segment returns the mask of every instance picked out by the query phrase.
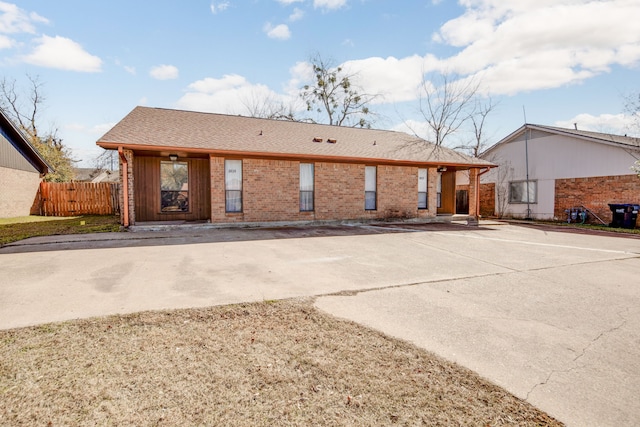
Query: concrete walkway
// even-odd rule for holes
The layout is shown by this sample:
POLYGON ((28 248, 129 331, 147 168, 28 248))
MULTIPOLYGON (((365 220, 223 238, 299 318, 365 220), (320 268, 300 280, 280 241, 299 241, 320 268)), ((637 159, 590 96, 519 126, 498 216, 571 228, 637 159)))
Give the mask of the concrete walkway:
POLYGON ((0 329, 83 317, 169 308, 194 307, 322 294, 315 303, 320 309, 361 323, 406 340, 465 366, 570 425, 640 425, 640 307, 640 240, 605 236, 579 235, 518 226, 482 224, 478 227, 404 224, 395 228, 368 226, 243 230, 207 230, 194 233, 91 235, 65 242, 29 241, 0 249, 0 329))

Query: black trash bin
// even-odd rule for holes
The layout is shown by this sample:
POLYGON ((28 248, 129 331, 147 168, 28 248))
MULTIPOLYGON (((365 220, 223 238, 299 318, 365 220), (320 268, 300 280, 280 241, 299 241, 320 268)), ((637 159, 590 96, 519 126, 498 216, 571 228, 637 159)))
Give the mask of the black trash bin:
POLYGON ((623 228, 627 228, 631 229, 635 228, 638 214, 640 210, 640 205, 632 204, 609 204, 610 209, 612 212, 612 221, 609 225, 610 227, 623 228))

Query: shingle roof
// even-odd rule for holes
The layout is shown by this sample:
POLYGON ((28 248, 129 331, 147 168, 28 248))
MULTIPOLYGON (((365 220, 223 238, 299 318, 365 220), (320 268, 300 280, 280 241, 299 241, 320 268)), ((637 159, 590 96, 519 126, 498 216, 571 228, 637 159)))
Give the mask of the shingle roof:
POLYGON ((227 154, 231 153, 278 157, 278 156, 323 159, 345 158, 351 160, 378 162, 434 164, 450 166, 495 166, 488 161, 471 157, 443 147, 437 147, 433 144, 402 132, 344 127, 187 111, 144 107, 137 107, 96 142, 102 148, 113 149, 120 146, 136 150, 184 150, 188 152, 227 154))
POLYGON ((530 125, 543 129, 547 129, 554 132, 586 137, 600 140, 604 142, 609 142, 627 145, 635 147, 640 147, 640 138, 605 133, 563 128, 557 127, 538 125, 530 125))
POLYGON ((631 148, 640 150, 640 138, 611 134, 573 129, 533 124, 525 124, 512 133, 484 151, 481 155, 482 158, 502 144, 510 141, 522 134, 527 129, 531 129, 561 135, 576 137, 582 139, 586 139, 595 142, 619 146, 621 148, 627 149, 631 148))

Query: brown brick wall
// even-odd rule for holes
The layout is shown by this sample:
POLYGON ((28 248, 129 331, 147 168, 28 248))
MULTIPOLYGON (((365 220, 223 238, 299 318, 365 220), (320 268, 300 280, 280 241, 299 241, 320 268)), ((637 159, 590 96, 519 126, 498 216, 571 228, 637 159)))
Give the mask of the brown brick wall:
MULTIPOLYGON (((477 199, 479 195, 476 192, 476 185, 469 185, 468 195, 469 207, 469 215, 474 217, 478 215, 477 208, 477 199)), ((469 183, 475 183, 478 177, 478 169, 469 169, 469 183)))
MULTIPOLYGON (((135 216, 134 187, 134 176, 133 169, 134 155, 132 150, 123 150, 123 154, 126 158, 128 163, 127 173, 128 181, 128 193, 126 197, 128 201, 129 217, 129 224, 134 225, 136 220, 135 216)), ((124 185, 120 186, 119 200, 120 206, 124 207, 124 185)), ((119 171, 120 183, 123 184, 123 163, 121 158, 119 156, 119 171)), ((122 208, 120 214, 121 220, 121 224, 124 224, 124 219, 125 209, 122 208)))
MULTIPOLYGON (((490 217, 495 216, 495 183, 488 183, 486 184, 480 184, 480 189, 479 193, 480 201, 480 211, 479 213, 481 217, 490 217)), ((470 185, 456 185, 456 191, 465 190, 469 191, 469 215, 475 215, 475 200, 472 201, 475 196, 472 193, 470 185)))
MULTIPOLYGON (((373 211, 364 211, 364 177, 365 165, 361 164, 333 163, 319 163, 315 163, 315 200, 316 220, 329 220, 352 219, 367 217, 375 218, 379 210, 373 211)), ((378 193, 378 209, 381 202, 378 193)), ((378 170, 378 181, 380 178, 378 170)), ((380 187, 378 182, 378 192, 380 187)))
POLYGON ((417 205, 418 201, 418 168, 391 166, 378 166, 377 170, 378 178, 378 217, 393 218, 415 218, 418 213, 417 205))
MULTIPOLYGON (((616 176, 558 179, 555 183, 555 206, 554 215, 561 220, 566 218, 565 210, 574 207, 583 206, 594 212, 604 221, 608 223, 613 219, 608 203, 627 203, 640 204, 640 178, 635 175, 616 176)), ((594 218, 590 218, 590 222, 599 223, 594 218)))
MULTIPOLYGON (((364 210, 364 164, 315 162, 315 196, 313 212, 299 212, 299 161, 255 159, 243 159, 243 213, 225 213, 224 158, 212 157, 210 162, 211 168, 211 202, 212 222, 247 222, 323 220, 370 219, 394 217, 409 218, 435 216, 435 195, 430 195, 429 206, 432 210, 417 210, 417 168, 381 165, 377 167, 377 209, 373 211, 364 210)), ((435 184, 430 173, 429 180, 429 192, 435 192, 435 184)))
POLYGON ((0 217, 11 217, 26 216, 30 215, 32 206, 36 198, 41 180, 38 173, 31 172, 9 168, 0 167, 0 217))
POLYGON ((495 183, 487 183, 485 184, 480 184, 480 215, 483 217, 490 217, 495 216, 495 183))

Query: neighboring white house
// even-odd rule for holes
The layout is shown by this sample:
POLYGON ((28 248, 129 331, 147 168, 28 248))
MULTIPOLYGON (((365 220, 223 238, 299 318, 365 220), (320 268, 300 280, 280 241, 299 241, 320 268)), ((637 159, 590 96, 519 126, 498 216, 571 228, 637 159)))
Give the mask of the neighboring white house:
POLYGON ((601 218, 605 222, 611 222, 610 203, 625 203, 640 204, 640 180, 631 169, 635 161, 640 159, 640 138, 530 124, 526 124, 485 151, 480 157, 500 166, 481 177, 481 183, 487 186, 494 185, 495 214, 500 216, 521 217, 537 219, 566 219, 565 210, 575 207, 586 207, 591 213, 591 219, 601 218))

